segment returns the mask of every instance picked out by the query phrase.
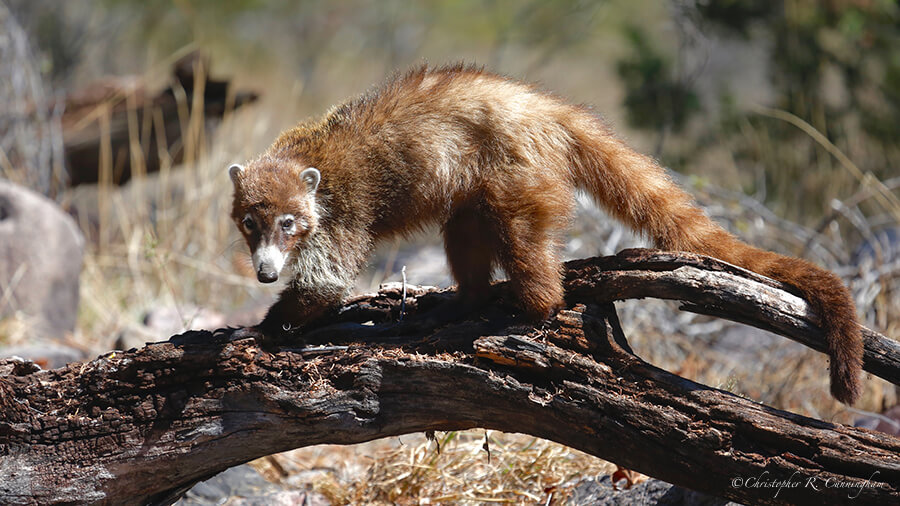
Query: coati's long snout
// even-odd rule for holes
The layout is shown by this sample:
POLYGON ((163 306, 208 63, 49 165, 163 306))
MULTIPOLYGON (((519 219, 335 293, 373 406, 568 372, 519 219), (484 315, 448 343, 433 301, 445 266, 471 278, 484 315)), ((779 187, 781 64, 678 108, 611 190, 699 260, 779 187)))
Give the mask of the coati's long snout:
POLYGON ((267 245, 260 245, 252 254, 252 260, 257 276, 258 281, 265 283, 271 283, 277 281, 285 262, 285 255, 278 246, 266 244, 267 245))
POLYGON ((252 261, 258 280, 263 283, 272 283, 278 280, 291 252, 311 234, 318 220, 314 205, 314 195, 320 180, 320 172, 315 168, 307 167, 302 170, 282 170, 275 162, 264 166, 280 179, 274 184, 246 177, 245 167, 239 164, 229 166, 229 174, 235 186, 235 200, 233 204, 232 218, 244 236, 251 250, 252 261))

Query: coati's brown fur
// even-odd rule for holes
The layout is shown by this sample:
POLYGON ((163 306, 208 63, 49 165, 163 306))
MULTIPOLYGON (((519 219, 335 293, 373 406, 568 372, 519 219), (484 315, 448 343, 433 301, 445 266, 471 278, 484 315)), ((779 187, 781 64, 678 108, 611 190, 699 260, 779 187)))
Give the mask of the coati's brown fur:
POLYGON ((282 134, 267 151, 244 167, 234 165, 230 170, 235 186, 233 215, 254 253, 255 266, 262 281, 273 281, 286 258, 291 280, 260 326, 266 331, 303 324, 344 298, 377 240, 410 233, 431 224, 441 225, 449 264, 463 297, 481 297, 488 289, 493 267, 505 270, 528 315, 536 319, 547 317, 564 303, 561 280, 560 237, 572 217, 574 192, 581 187, 616 218, 652 239, 658 248, 697 252, 726 261, 795 286, 819 316, 831 359, 832 395, 848 404, 859 397, 863 346, 850 293, 837 276, 809 262, 764 251, 745 244, 711 221, 652 159, 634 151, 616 137, 594 113, 524 84, 463 65, 440 68, 420 67, 367 94, 334 108, 320 121, 303 124, 282 134))

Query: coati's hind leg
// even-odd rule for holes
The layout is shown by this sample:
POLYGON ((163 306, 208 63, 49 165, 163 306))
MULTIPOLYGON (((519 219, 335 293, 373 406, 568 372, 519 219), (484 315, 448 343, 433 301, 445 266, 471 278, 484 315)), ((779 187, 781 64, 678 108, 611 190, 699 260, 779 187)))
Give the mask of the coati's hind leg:
POLYGON ((455 212, 443 227, 444 245, 452 275, 458 284, 458 293, 463 306, 474 307, 485 301, 489 294, 492 270, 497 260, 499 246, 496 228, 489 220, 484 213, 475 208, 464 208, 455 212))
POLYGON ((562 307, 564 295, 562 283, 561 263, 558 256, 558 243, 545 231, 537 230, 519 223, 506 230, 504 240, 505 244, 500 254, 500 262, 509 277, 513 289, 519 298, 527 316, 531 319, 538 320, 546 318, 562 307))
POLYGON ((499 262, 509 277, 513 289, 518 296, 528 317, 535 320, 545 319, 563 306, 564 292, 562 284, 562 266, 560 258, 561 238, 570 220, 572 209, 572 194, 559 188, 566 188, 565 183, 559 182, 555 188, 546 184, 533 187, 516 195, 501 196, 495 200, 500 244, 499 262))

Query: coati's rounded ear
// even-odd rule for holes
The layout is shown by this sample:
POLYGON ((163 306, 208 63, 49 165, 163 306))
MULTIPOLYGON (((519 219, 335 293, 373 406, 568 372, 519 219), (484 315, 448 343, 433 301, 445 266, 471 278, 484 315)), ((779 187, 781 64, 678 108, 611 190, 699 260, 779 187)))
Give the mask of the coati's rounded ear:
POLYGON ((233 164, 228 168, 228 172, 233 184, 238 184, 238 179, 241 173, 244 169, 243 165, 237 164, 233 164))
POLYGON ((300 174, 301 179, 305 182, 310 192, 315 192, 321 179, 321 175, 318 169, 311 167, 302 171, 300 174))

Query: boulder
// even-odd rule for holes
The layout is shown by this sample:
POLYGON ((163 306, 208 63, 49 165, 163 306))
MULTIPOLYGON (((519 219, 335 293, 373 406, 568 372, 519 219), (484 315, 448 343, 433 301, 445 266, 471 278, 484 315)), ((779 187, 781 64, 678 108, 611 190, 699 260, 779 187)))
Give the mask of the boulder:
POLYGON ((15 319, 27 323, 30 336, 38 337, 61 338, 64 334, 74 330, 79 298, 79 277, 83 262, 84 240, 74 221, 52 201, 23 187, 0 179, 0 321, 15 319))

